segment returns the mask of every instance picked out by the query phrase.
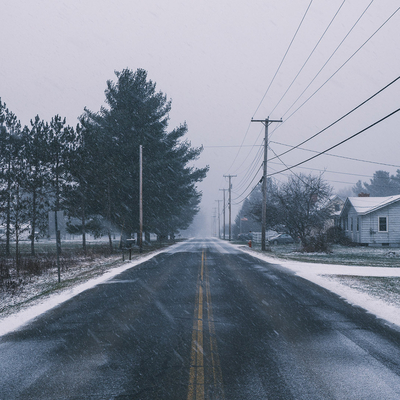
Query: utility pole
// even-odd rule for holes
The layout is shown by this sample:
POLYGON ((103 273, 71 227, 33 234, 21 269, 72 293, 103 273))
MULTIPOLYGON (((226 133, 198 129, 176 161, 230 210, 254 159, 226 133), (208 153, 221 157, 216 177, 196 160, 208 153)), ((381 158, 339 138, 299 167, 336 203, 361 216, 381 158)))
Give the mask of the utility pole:
POLYGON ((225 218, 225 212, 226 208, 225 193, 226 189, 220 189, 218 190, 223 191, 223 238, 225 241, 225 229, 226 225, 225 218))
POLYGON ((221 200, 215 200, 218 204, 218 238, 221 239, 220 221, 220 204, 221 200))
POLYGON ((215 237, 217 236, 216 229, 216 212, 217 212, 215 207, 213 208, 212 223, 212 236, 215 237))
POLYGON ((270 120, 269 117, 263 120, 256 120, 252 119, 251 122, 261 122, 265 126, 264 149, 263 175, 262 182, 262 191, 263 195, 262 210, 262 215, 261 250, 264 251, 266 250, 266 214, 267 192, 267 161, 268 139, 268 128, 269 124, 274 123, 282 122, 282 119, 278 120, 270 120))
POLYGON ((143 249, 143 245, 142 241, 143 237, 143 166, 142 145, 140 145, 139 170, 139 226, 140 224, 139 231, 139 252, 142 253, 143 249))
POLYGON ((232 238, 231 237, 231 190, 232 186, 231 183, 231 179, 232 177, 236 177, 238 175, 224 175, 224 177, 228 177, 229 179, 229 189, 228 187, 229 193, 229 198, 228 202, 229 212, 229 240, 230 242, 232 238))

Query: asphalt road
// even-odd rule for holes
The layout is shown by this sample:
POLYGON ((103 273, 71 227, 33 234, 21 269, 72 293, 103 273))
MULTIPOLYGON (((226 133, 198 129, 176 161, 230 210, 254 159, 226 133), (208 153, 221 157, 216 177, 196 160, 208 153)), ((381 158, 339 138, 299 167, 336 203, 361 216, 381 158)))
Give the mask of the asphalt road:
POLYGON ((228 399, 296 399, 378 399, 400 399, 400 332, 359 308, 351 306, 337 296, 305 280, 278 266, 262 262, 218 240, 192 240, 176 246, 104 283, 86 291, 43 315, 21 329, 0 338, 0 399, 174 399, 228 399))

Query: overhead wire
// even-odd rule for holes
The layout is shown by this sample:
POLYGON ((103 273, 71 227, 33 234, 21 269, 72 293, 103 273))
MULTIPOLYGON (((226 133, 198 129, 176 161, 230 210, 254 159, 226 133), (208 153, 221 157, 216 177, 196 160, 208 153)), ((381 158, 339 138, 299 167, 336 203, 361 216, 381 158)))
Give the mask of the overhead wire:
MULTIPOLYGON (((400 9, 400 7, 398 7, 380 26, 347 60, 315 91, 294 111, 286 118, 285 117, 284 123, 286 122, 296 113, 312 98, 345 66, 373 37, 379 32, 400 9)), ((315 77, 302 93, 289 108, 283 115, 284 117, 294 105, 304 93, 310 85, 315 79, 315 77)), ((270 136, 278 129, 284 124, 281 124, 274 129, 270 136)), ((324 66, 327 64, 325 62, 324 66)), ((317 76, 320 73, 318 72, 317 76)))
POLYGON ((238 205, 244 202, 254 191, 260 183, 261 182, 258 182, 249 193, 248 195, 241 200, 236 202, 233 202, 234 201, 236 200, 234 198, 232 201, 232 206, 233 205, 238 205))
MULTIPOLYGON (((388 88, 400 79, 400 76, 399 76, 393 80, 388 84, 375 93, 364 101, 342 116, 330 124, 326 127, 310 137, 297 145, 292 147, 292 148, 280 154, 279 157, 280 157, 294 150, 312 139, 316 137, 330 128, 348 116, 361 107, 388 88)), ((269 161, 274 159, 278 157, 278 156, 271 158, 269 161)))
MULTIPOLYGON (((311 5, 312 1, 311 1, 300 23, 284 56, 273 78, 270 83, 270 84, 254 114, 257 112, 268 92, 287 55, 290 48, 308 12, 311 5)), ((345 1, 344 0, 338 9, 319 40, 293 81, 274 109, 275 109, 290 88, 301 72, 320 42, 327 31, 336 17, 343 5, 345 1)), ((348 33, 345 38, 346 38, 367 10, 374 0, 372 0, 370 3, 348 33)), ((313 79, 314 81, 318 75, 327 63, 332 57, 334 53, 331 56, 313 79)), ((345 39, 344 38, 335 51, 336 52, 345 39)), ((247 136, 248 131, 247 129, 246 136, 247 136)), ((308 85, 305 90, 310 86, 308 85)), ((297 99, 294 104, 299 100, 297 99)), ((235 158, 236 159, 238 154, 237 154, 235 158)), ((248 155, 251 153, 249 151, 248 155)), ((247 155, 246 159, 249 157, 247 155)), ((244 162, 240 165, 242 166, 244 162)), ((325 130, 329 128, 327 127, 325 130)), ((232 168, 233 162, 231 166, 232 168)), ((275 129, 272 133, 276 130, 275 129)))
POLYGON ((270 115, 274 112, 293 85, 296 80, 303 70, 312 56, 322 40, 325 35, 336 18, 340 11, 346 1, 347 0, 343 0, 343 1, 339 7, 331 20, 323 33, 305 61, 299 71, 294 78, 284 93, 275 106, 269 114, 270 115))
MULTIPOLYGON (((313 1, 311 0, 295 32, 294 36, 293 36, 289 45, 270 83, 260 102, 253 115, 254 116, 257 112, 265 98, 277 75, 286 58, 293 43, 307 15, 313 1)), ((230 170, 234 164, 240 152, 244 142, 248 134, 250 127, 251 123, 250 123, 243 138, 242 143, 230 166, 228 170, 230 170)), ((242 168, 241 167, 247 159, 251 151, 250 151, 243 162, 238 168, 242 168)))
MULTIPOLYGON (((391 167, 400 168, 400 165, 391 164, 368 160, 358 159, 359 158, 350 157, 339 155, 327 153, 323 155, 344 159, 348 159, 347 160, 360 162, 391 167)), ((300 147, 296 146, 295 147, 301 150, 319 154, 319 151, 317 151, 300 147)), ((291 147, 294 147, 290 145, 274 141, 270 141, 270 143, 274 143, 279 145, 291 147)))
MULTIPOLYGON (((364 132, 368 130, 389 118, 395 114, 400 111, 400 107, 384 117, 370 125, 358 132, 345 139, 323 151, 309 158, 290 167, 287 167, 285 163, 280 160, 286 167, 285 169, 268 174, 267 173, 267 177, 271 177, 278 174, 282 174, 284 172, 288 171, 292 172, 292 169, 295 168, 312 160, 343 144, 364 132)), ((251 185, 257 175, 255 175, 253 179, 244 191, 237 197, 233 200, 236 200, 243 196, 243 195, 251 185)), ((235 205, 239 204, 245 200, 255 189, 255 186, 251 192, 247 195, 240 201, 235 203, 235 205)), ((258 173, 262 166, 257 172, 258 173)))
MULTIPOLYGON (((368 178, 371 176, 369 175, 368 175, 353 173, 346 172, 332 171, 324 168, 323 171, 320 170, 322 169, 307 167, 303 167, 299 166, 298 168, 303 169, 310 170, 308 171, 313 171, 323 172, 342 175, 347 175, 359 177, 364 177, 368 178)), ((270 164, 280 165, 280 163, 275 162, 273 162, 270 164)))
POLYGON ((321 152, 303 161, 298 163, 291 167, 274 173, 268 176, 272 176, 279 173, 284 172, 290 169, 306 163, 318 157, 339 146, 343 144, 357 136, 361 134, 389 118, 395 114, 400 111, 400 108, 399 108, 384 117, 356 133, 345 139, 336 144, 321 152))
POLYGON ((248 177, 252 175, 255 169, 260 162, 263 154, 263 147, 260 147, 255 158, 250 166, 247 170, 243 177, 237 184, 236 182, 236 189, 240 191, 243 186, 247 183, 248 179, 248 177))
MULTIPOLYGON (((258 141, 263 130, 264 129, 261 129, 254 143, 251 147, 252 147, 249 151, 246 156, 243 160, 241 164, 237 167, 233 173, 237 173, 247 160, 249 157, 252 151, 256 146, 260 146, 261 145, 257 145, 258 141)), ((236 156, 236 159, 240 151, 240 148, 236 156)), ((232 167, 233 163, 231 166, 232 167)), ((251 125, 251 122, 250 123, 251 125)))
MULTIPOLYGON (((342 64, 340 68, 335 71, 327 81, 322 85, 286 119, 290 118, 295 113, 318 92, 321 88, 341 70, 366 44, 395 14, 399 11, 400 7, 395 11, 391 15, 349 58, 342 64)), ((399 111, 398 109, 392 113, 349 138, 348 138, 334 146, 304 161, 286 169, 289 170, 298 166, 315 158, 320 155, 324 154, 332 156, 336 156, 331 154, 326 154, 327 152, 351 139, 356 136, 399 111)), ((280 154, 282 155, 297 148, 303 144, 310 140, 347 116, 363 105, 396 81, 400 78, 398 77, 384 88, 379 91, 358 106, 342 117, 324 129, 303 142, 284 153, 280 154)), ((287 50, 283 59, 268 88, 254 114, 257 112, 268 92, 270 87, 276 76, 284 60, 305 17, 312 2, 311 1, 303 18, 287 50)), ((356 22, 341 43, 344 41, 351 31, 361 18, 374 0, 372 0, 363 13, 356 22)), ((306 90, 315 79, 331 58, 337 49, 335 51, 324 65, 305 90, 306 90)), ((234 160, 235 161, 243 145, 245 139, 250 128, 248 128, 239 150, 234 160)), ((288 113, 293 106, 299 99, 305 91, 302 92, 302 93, 287 111, 284 115, 288 113)), ((254 180, 256 176, 256 174, 252 180, 243 193, 236 198, 238 198, 249 188, 251 184, 254 180)), ((271 176, 276 174, 281 173, 286 170, 283 170, 269 175, 271 176)), ((378 163, 374 162, 374 163, 384 165, 389 165, 391 164, 378 163)), ((369 162, 364 160, 357 160, 360 161, 369 162)), ((347 157, 339 156, 338 157, 346 158, 347 157)), ((233 162, 230 168, 231 168, 234 162, 233 162)), ((273 159, 277 157, 271 158, 273 159)), ((250 193, 255 189, 253 189, 250 193)))
POLYGON ((372 4, 374 0, 371 0, 371 1, 367 6, 353 25, 329 57, 311 81, 289 108, 283 115, 284 117, 291 109, 315 80, 326 66, 339 49, 348 37, 365 14, 368 9, 372 4))
MULTIPOLYGON (((253 178, 248 185, 245 190, 243 190, 241 194, 234 198, 233 201, 235 201, 239 199, 239 198, 243 196, 243 195, 248 189, 252 184, 257 177, 257 176, 259 172, 263 166, 263 163, 259 168, 256 173, 253 177, 253 178)), ((247 194, 246 198, 248 196, 247 194)))
MULTIPOLYGON (((264 100, 282 65, 301 27, 309 10, 312 3, 312 0, 311 0, 292 39, 271 81, 268 87, 253 116, 255 115, 264 100)), ((334 16, 317 43, 300 70, 281 99, 278 104, 286 94, 305 66, 319 44, 326 33, 342 7, 346 0, 344 0, 336 12, 334 16)), ((249 152, 244 161, 239 168, 240 168, 248 157, 250 153, 249 152)), ((248 189, 249 185, 248 185, 245 191, 248 189)), ((247 136, 248 130, 247 131, 245 137, 247 136)), ((236 154, 235 161, 237 157, 236 154)), ((245 179, 243 178, 241 182, 245 179)), ((242 143, 243 145, 244 139, 242 143)), ((241 195, 237 196, 240 197, 241 195)))
POLYGON ((313 1, 314 0, 311 0, 304 14, 298 27, 280 63, 268 87, 262 98, 253 115, 253 119, 257 112, 263 102, 271 87, 285 59, 301 27, 310 8, 313 1))
MULTIPOLYGON (((254 116, 258 110, 264 100, 278 73, 285 60, 294 41, 307 15, 313 1, 311 0, 304 14, 288 47, 274 75, 265 93, 256 110, 253 115, 254 116)), ((230 170, 234 164, 236 160, 246 138, 249 131, 249 127, 248 127, 241 145, 229 169, 230 170)), ((342 4, 339 8, 331 22, 318 42, 319 43, 326 32, 342 6, 346 0, 344 0, 342 4)), ((242 166, 249 156, 251 152, 250 151, 242 163, 238 168, 242 166)), ((305 65, 317 46, 316 46, 303 66, 305 65)), ((298 75, 294 78, 296 79, 298 75)), ((299 74, 302 71, 300 70, 299 74)), ((257 140, 258 142, 258 137, 257 140)))

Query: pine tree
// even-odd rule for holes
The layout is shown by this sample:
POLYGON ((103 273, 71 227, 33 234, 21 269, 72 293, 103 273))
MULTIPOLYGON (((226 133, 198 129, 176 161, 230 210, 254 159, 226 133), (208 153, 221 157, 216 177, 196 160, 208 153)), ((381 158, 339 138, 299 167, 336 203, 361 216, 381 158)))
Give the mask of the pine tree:
POLYGON ((20 137, 21 129, 21 125, 16 116, 6 106, 6 104, 0 101, 0 152, 1 156, 0 161, 0 198, 2 214, 2 219, 5 220, 6 228, 6 246, 5 250, 6 256, 10 256, 10 243, 13 231, 12 224, 13 213, 15 210, 13 202, 13 197, 17 183, 19 192, 21 174, 20 170, 21 142, 20 137))
POLYGON ((31 255, 35 255, 35 240, 37 231, 45 232, 47 225, 47 214, 49 210, 50 177, 50 169, 48 163, 48 155, 47 142, 50 126, 37 115, 34 120, 31 120, 31 129, 25 126, 22 133, 23 147, 23 156, 26 162, 26 172, 25 181, 23 185, 26 193, 29 210, 30 227, 31 255))
POLYGON ((143 169, 144 227, 146 231, 154 232, 160 235, 172 234, 179 229, 186 227, 196 213, 201 194, 197 190, 195 185, 205 177, 208 168, 197 169, 187 165, 200 155, 202 148, 192 148, 189 142, 182 139, 187 131, 186 123, 169 132, 167 130, 171 103, 162 92, 157 92, 155 83, 147 79, 147 72, 139 68, 136 72, 126 69, 121 72, 116 72, 117 82, 108 81, 105 93, 107 107, 102 107, 97 114, 86 109, 81 118, 82 125, 90 131, 89 137, 95 138, 96 158, 93 162, 97 177, 94 181, 96 197, 101 203, 101 215, 114 225, 119 227, 129 234, 138 231, 139 217, 139 146, 143 145, 143 169))

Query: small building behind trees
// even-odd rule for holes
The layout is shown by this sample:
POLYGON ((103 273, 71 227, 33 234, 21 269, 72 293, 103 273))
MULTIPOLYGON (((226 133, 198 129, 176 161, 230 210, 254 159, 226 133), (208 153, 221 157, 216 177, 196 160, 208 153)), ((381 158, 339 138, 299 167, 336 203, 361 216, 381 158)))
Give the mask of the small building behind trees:
POLYGON ((374 246, 391 246, 396 247, 400 246, 400 195, 395 196, 379 197, 351 197, 347 198, 340 216, 340 224, 347 237, 353 242, 365 245, 374 246))

